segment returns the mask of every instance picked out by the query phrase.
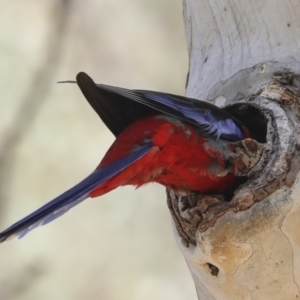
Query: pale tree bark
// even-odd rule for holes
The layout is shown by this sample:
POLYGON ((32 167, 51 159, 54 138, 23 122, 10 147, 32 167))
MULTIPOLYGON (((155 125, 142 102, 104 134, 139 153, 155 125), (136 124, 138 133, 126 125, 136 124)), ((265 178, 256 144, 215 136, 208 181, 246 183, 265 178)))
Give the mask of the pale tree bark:
POLYGON ((179 197, 168 191, 168 204, 174 221, 176 238, 193 276, 199 299, 233 300, 238 299, 300 299, 300 184, 299 179, 300 159, 299 148, 300 68, 300 0, 220 0, 184 0, 184 14, 190 61, 190 71, 187 87, 187 96, 214 102, 220 106, 227 106, 230 112, 247 123, 261 146, 249 146, 249 162, 256 155, 254 162, 248 170, 248 180, 238 188, 234 195, 225 200, 218 196, 207 196, 191 195, 187 197, 179 197))

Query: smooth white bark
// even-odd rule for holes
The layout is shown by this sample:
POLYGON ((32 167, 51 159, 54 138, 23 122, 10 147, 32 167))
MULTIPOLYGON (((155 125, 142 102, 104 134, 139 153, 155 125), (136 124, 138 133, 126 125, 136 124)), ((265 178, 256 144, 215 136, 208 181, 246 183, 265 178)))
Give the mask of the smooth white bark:
MULTIPOLYGON (((298 0, 184 0, 184 13, 186 32, 190 61, 190 77, 187 90, 187 95, 204 99, 214 99, 222 90, 219 86, 242 70, 246 70, 257 65, 261 65, 269 61, 285 63, 295 71, 299 70, 300 54, 300 5, 298 0)), ((243 81, 243 87, 236 83, 234 94, 241 92, 246 96, 255 91, 256 86, 249 86, 243 81)), ((263 81, 269 68, 267 63, 264 73, 255 72, 258 81, 263 81)), ((242 79, 248 81, 245 74, 242 79)))
MULTIPOLYGON (((268 137, 275 153, 263 173, 254 184, 254 189, 266 179, 271 168, 274 176, 284 176, 283 183, 276 188, 260 202, 251 205, 242 211, 228 211, 206 229, 200 227, 196 234, 197 245, 187 247, 182 239, 175 233, 179 245, 191 271, 200 300, 270 299, 300 299, 300 185, 298 171, 299 163, 297 145, 299 140, 299 95, 293 94, 291 99, 284 85, 277 83, 267 85, 278 72, 300 73, 300 2, 295 0, 184 0, 184 14, 190 59, 190 72, 187 89, 188 96, 211 101, 222 106, 257 94, 261 87, 259 100, 261 107, 275 106, 269 110, 277 122, 274 128, 277 132, 277 141, 273 142, 269 132, 268 137), (217 267, 219 271, 217 276, 213 275, 209 264, 217 267)), ((250 185, 244 192, 251 192, 250 185)), ((237 193, 233 201, 239 201, 237 193)))

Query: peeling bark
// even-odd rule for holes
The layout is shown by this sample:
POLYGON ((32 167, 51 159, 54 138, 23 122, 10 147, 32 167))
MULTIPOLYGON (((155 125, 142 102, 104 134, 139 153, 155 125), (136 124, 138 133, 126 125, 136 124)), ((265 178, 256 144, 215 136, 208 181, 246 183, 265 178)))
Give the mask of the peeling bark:
POLYGON ((230 198, 219 195, 190 195, 181 198, 168 190, 168 205, 174 221, 176 238, 194 279, 199 299, 300 299, 300 235, 297 230, 300 217, 299 179, 300 161, 300 51, 300 42, 293 37, 300 36, 299 2, 295 1, 227 1, 185 0, 184 5, 184 13, 190 58, 190 70, 187 88, 187 96, 211 101, 227 110, 245 123, 258 143, 249 140, 236 145, 236 154, 241 156, 239 168, 242 173, 247 175, 247 179, 230 198))

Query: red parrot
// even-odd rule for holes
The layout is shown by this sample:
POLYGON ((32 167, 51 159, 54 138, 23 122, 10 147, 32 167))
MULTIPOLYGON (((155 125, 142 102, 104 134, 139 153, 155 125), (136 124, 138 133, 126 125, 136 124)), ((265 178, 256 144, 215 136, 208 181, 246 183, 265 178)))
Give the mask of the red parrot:
POLYGON ((92 79, 82 72, 77 75, 77 83, 88 101, 117 139, 113 143, 95 170, 86 178, 78 184, 0 233, 0 243, 15 236, 22 237, 31 230, 41 225, 45 225, 63 214, 71 208, 89 197, 98 197, 120 186, 131 185, 138 187, 150 182, 157 182, 181 195, 191 192, 205 194, 225 193, 236 187, 240 178, 236 176, 237 168, 233 159, 233 143, 250 137, 249 132, 243 124, 225 111, 209 103, 203 101, 165 93, 142 90, 131 90, 94 83, 92 79))

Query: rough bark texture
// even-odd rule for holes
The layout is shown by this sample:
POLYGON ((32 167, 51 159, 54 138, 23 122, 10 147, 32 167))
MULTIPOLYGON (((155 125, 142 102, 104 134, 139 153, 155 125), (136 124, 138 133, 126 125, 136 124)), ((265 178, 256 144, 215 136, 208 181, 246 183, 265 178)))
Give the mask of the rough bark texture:
POLYGON ((229 111, 244 121, 254 131, 259 144, 240 145, 239 149, 248 155, 244 161, 248 179, 227 202, 219 195, 214 196, 192 195, 188 197, 180 197, 168 192, 168 204, 174 221, 177 240, 193 276, 197 290, 199 299, 233 300, 238 299, 300 299, 300 235, 298 230, 300 221, 300 186, 299 179, 300 157, 299 151, 300 117, 300 78, 300 39, 300 8, 299 1, 278 1, 274 0, 254 1, 231 1, 185 0, 184 5, 184 14, 190 58, 190 71, 187 88, 187 96, 211 101, 221 106, 226 106, 229 111))

